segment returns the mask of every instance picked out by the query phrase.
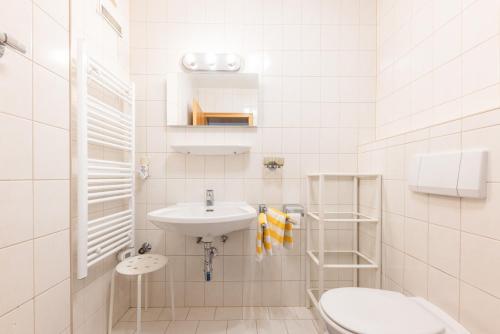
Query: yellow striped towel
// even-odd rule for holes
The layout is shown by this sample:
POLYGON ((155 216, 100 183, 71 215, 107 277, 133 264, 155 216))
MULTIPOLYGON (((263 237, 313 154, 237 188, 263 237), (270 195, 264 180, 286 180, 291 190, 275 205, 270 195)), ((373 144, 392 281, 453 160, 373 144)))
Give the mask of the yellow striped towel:
POLYGON ((270 207, 267 211, 267 220, 270 226, 270 233, 272 244, 279 247, 284 247, 290 250, 293 246, 293 242, 292 227, 293 223, 288 218, 286 214, 280 211, 270 207))
POLYGON ((260 213, 258 217, 257 235, 256 240, 256 247, 257 261, 261 261, 263 258, 264 249, 267 255, 272 255, 272 247, 270 234, 270 230, 266 215, 265 213, 260 213))
POLYGON ((285 224, 285 228, 283 244, 286 249, 292 249, 294 240, 293 239, 293 225, 298 223, 294 221, 287 215, 285 224))

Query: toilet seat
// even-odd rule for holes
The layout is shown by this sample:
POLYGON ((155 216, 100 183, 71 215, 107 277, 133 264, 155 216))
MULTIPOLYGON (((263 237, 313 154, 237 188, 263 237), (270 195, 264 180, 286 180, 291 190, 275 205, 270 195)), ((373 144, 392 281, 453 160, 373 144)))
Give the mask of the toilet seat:
POLYGON ((322 296, 319 303, 322 311, 329 319, 340 327, 357 334, 445 334, 445 324, 413 300, 399 293, 390 291, 361 288, 339 288, 325 292, 322 296))

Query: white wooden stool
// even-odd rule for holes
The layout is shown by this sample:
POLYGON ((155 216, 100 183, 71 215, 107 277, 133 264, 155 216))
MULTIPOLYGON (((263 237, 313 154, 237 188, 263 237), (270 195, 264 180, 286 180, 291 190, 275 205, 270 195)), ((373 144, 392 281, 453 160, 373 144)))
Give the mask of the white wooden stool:
MULTIPOLYGON (((136 333, 140 334, 141 330, 141 292, 142 276, 156 271, 166 266, 169 273, 170 286, 171 304, 172 320, 175 320, 174 299, 174 295, 173 274, 171 264, 169 265, 167 256, 155 254, 145 254, 128 258, 119 263, 113 272, 111 280, 111 286, 109 312, 108 321, 108 334, 112 334, 112 321, 116 273, 129 276, 137 276, 137 328, 136 333)), ((145 290, 145 298, 146 310, 148 306, 148 296, 147 283, 146 281, 145 290)))

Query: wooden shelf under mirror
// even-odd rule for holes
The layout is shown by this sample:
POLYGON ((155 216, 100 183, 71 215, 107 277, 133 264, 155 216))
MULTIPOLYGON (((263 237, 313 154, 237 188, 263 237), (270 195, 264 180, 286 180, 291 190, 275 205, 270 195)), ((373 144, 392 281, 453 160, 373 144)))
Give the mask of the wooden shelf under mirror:
POLYGON ((253 126, 253 113, 237 113, 215 112, 204 112, 201 107, 198 101, 195 98, 192 103, 192 126, 208 126, 212 125, 223 126, 253 126))

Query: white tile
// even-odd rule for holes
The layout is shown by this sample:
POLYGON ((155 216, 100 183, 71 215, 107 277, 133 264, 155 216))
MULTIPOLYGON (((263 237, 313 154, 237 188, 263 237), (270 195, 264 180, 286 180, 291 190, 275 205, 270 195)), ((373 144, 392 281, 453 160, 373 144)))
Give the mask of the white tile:
POLYGON ((448 275, 437 269, 430 267, 429 270, 429 281, 428 285, 429 293, 429 300, 434 304, 442 309, 456 319, 458 319, 459 313, 459 282, 457 278, 448 275))
POLYGON ((314 309, 312 309, 304 307, 295 307, 294 310, 297 315, 297 319, 302 320, 311 320, 316 319, 316 317, 314 313, 314 309))
MULTIPOLYGON (((212 282, 206 282, 205 285, 205 298, 204 305, 207 306, 223 306, 224 304, 223 284, 224 283, 220 282, 210 281, 212 282)), ((220 270, 220 266, 216 269, 220 270)))
POLYGON ((232 321, 228 321, 227 332, 227 334, 257 334, 256 324, 256 320, 230 320, 232 321))
POLYGON ((466 233, 461 233, 461 279, 466 282, 475 286, 499 298, 500 296, 500 287, 497 283, 500 278, 500 271, 498 265, 500 262, 500 241, 473 235, 466 233))
POLYGON ((405 256, 404 283, 404 289, 412 294, 412 295, 427 298, 427 273, 428 271, 427 264, 416 259, 410 256, 405 256))
MULTIPOLYGON (((175 321, 185 320, 189 312, 189 308, 175 307, 175 321)), ((173 320, 171 317, 171 312, 170 308, 165 308, 164 310, 163 308, 158 318, 158 320, 162 321, 169 320, 169 321, 173 320)))
POLYGON ((69 181, 62 180, 48 181, 35 181, 33 190, 34 198, 34 233, 36 237, 59 231, 69 227, 69 214, 70 206, 69 185, 69 181))
POLYGON ((250 313, 249 311, 245 311, 246 308, 258 308, 259 305, 262 305, 262 297, 261 293, 262 289, 262 283, 259 281, 252 281, 248 282, 243 282, 242 287, 242 304, 244 308, 243 312, 248 312, 248 314, 244 314, 244 319, 252 319, 252 317, 263 316, 258 313, 250 313))
POLYGON ((40 295, 35 298, 35 333, 47 334, 60 333, 70 325, 70 283, 68 279, 40 295))
POLYGON ((243 319, 269 319, 269 312, 267 307, 243 307, 243 319))
POLYGON ((69 30, 69 5, 68 1, 64 0, 58 0, 54 1, 48 0, 36 0, 35 3, 46 12, 61 25, 67 30, 69 30))
POLYGON ((404 249, 405 233, 405 228, 404 217, 399 215, 391 214, 387 213, 383 222, 383 227, 382 231, 383 235, 383 242, 401 251, 405 250, 404 249))
POLYGON ((200 321, 197 329, 196 334, 226 334, 227 326, 227 321, 200 321))
MULTIPOLYGON (((146 310, 144 308, 141 312, 142 321, 147 322, 149 322, 159 320, 160 315, 164 310, 164 309, 156 307, 151 307, 146 310)), ((137 312, 136 314, 137 310, 136 308, 129 308, 127 312, 125 314, 121 319, 122 322, 135 322, 136 320, 137 312)), ((180 317, 182 317, 183 312, 182 308, 181 311, 180 317)), ((134 305, 136 305, 135 302, 134 305)))
POLYGON ((313 321, 311 320, 285 320, 285 324, 288 332, 288 334, 302 334, 317 333, 316 328, 313 321))
POLYGON ((34 179, 69 179, 69 135, 67 131, 49 126, 39 124, 35 124, 33 133, 34 147, 33 157, 34 173, 34 179))
POLYGON ((461 204, 461 214, 462 230, 481 235, 499 240, 500 238, 500 229, 496 221, 496 217, 499 211, 498 206, 494 203, 498 203, 498 198, 500 195, 500 184, 496 183, 487 183, 487 196, 485 200, 478 201, 478 200, 463 198, 461 204))
POLYGON ((234 281, 242 281, 243 279, 243 264, 242 257, 240 256, 224 256, 224 280, 225 282, 234 281))
POLYGON ((241 282, 224 282, 223 286, 224 296, 224 306, 240 306, 242 305, 243 295, 243 287, 241 282))
POLYGON ((30 241, 5 248, 0 249, 0 262, 3 266, 0 288, 0 294, 3 296, 0 301, 0 313, 3 314, 9 311, 25 302, 33 296, 33 243, 30 241))
POLYGON ((191 307, 187 317, 187 320, 214 320, 216 308, 212 307, 193 307, 192 309, 191 307))
POLYGON ((31 181, 2 181, 0 184, 0 199, 1 224, 3 233, 0 234, 0 247, 4 247, 33 238, 33 187, 31 181))
POLYGON ((498 46, 499 44, 498 38, 492 38, 469 51, 463 55, 462 67, 463 77, 463 93, 466 94, 479 90, 498 83, 500 75, 500 66, 497 61, 500 53, 498 46))
POLYGON ((33 305, 33 301, 31 300, 26 303, 6 314, 0 317, 0 332, 5 333, 21 334, 22 333, 34 333, 34 322, 33 305))
POLYGON ((406 218, 405 225, 405 252, 423 261, 427 260, 429 227, 428 223, 416 220, 410 218, 406 218))
POLYGON ((497 2, 489 0, 482 0, 480 1, 476 1, 470 6, 464 9, 463 14, 463 47, 465 51, 476 45, 484 41, 498 33, 499 26, 497 17, 495 14, 498 10, 499 6, 497 2))
POLYGON ((70 260, 69 256, 70 252, 69 243, 69 229, 34 240, 34 272, 35 278, 34 282, 35 290, 35 294, 39 294, 66 279, 69 278, 70 270, 70 260))
POLYGON ((434 224, 440 225, 453 228, 458 228, 460 223, 460 200, 456 198, 441 196, 433 196, 435 195, 429 197, 429 221, 434 224))
MULTIPOLYGON (((435 53, 434 60, 434 66, 439 66, 456 57, 461 53, 461 18, 457 17, 448 23, 435 33, 434 37, 434 45, 433 49, 435 53)), ((456 2, 456 0, 450 0, 456 2)), ((445 2, 450 2, 448 1, 442 1, 445 2)))
POLYGON ((281 281, 263 281, 262 284, 262 305, 267 306, 277 306, 281 305, 281 281))
POLYGON ((453 276, 457 277, 459 272, 460 233, 458 231, 451 229, 430 224, 429 227, 429 264, 430 264, 453 276))
POLYGON ((286 334, 287 332, 285 324, 283 320, 257 320, 257 333, 260 334, 286 334))
POLYGON ((33 83, 33 119, 40 122, 67 129, 69 128, 69 86, 67 80, 64 79, 54 74, 40 66, 34 64, 33 83))
POLYGON ((198 326, 198 321, 172 321, 167 329, 166 334, 195 334, 198 326))
POLYGON ((148 0, 146 4, 146 19, 149 21, 157 21, 161 22, 163 21, 167 21, 167 7, 168 1, 154 0, 148 0))
POLYGON ((279 320, 292 319, 296 319, 297 315, 293 308, 289 307, 269 307, 270 319, 279 320))
MULTIPOLYGON (((7 49, 2 59, 3 66, 0 69, 0 74, 2 78, 0 82, 0 111, 6 113, 29 119, 33 118, 32 117, 32 66, 30 61, 17 53, 7 49)), ((24 1, 20 1, 22 4, 24 1)))
POLYGON ((25 120, 5 115, 0 115, 0 164, 3 166, 0 172, 0 179, 4 180, 21 179, 31 179, 32 175, 32 126, 30 121, 25 120))
POLYGON ((460 318, 461 322, 467 329, 473 333, 495 333, 498 329, 500 325, 500 300, 476 288, 462 282, 460 289, 461 293, 460 314, 460 318))
POLYGON ((60 26, 48 15, 37 7, 34 8, 33 32, 33 55, 34 61, 56 73, 65 79, 69 79, 69 33, 60 26))

